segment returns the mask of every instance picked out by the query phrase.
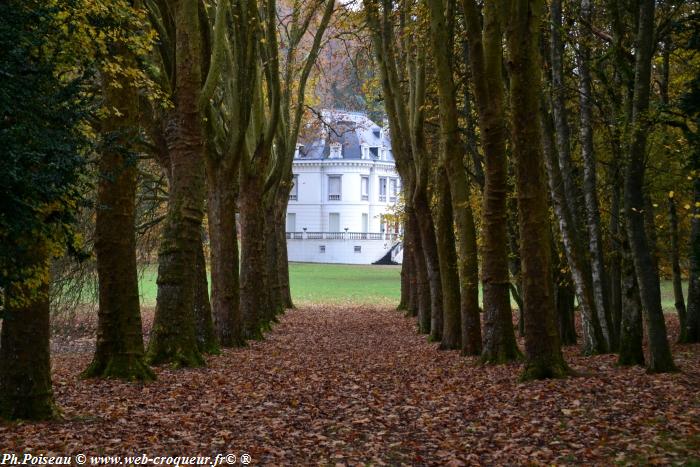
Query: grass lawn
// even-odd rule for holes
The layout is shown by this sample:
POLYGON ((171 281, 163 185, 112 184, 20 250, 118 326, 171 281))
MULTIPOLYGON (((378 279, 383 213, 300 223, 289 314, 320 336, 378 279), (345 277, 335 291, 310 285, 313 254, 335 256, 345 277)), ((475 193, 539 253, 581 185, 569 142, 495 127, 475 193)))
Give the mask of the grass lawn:
MULTIPOLYGON (((298 304, 310 303, 387 304, 398 304, 400 297, 400 266, 351 265, 335 264, 290 263, 290 275, 291 289, 294 302, 298 304)), ((145 268, 141 274, 140 287, 142 302, 145 306, 155 306, 157 292, 156 279, 158 274, 156 265, 145 268)), ((662 306, 666 312, 675 312, 672 284, 670 280, 662 280, 661 285, 662 306)), ((687 293, 687 282, 684 282, 684 292, 687 293)))
MULTIPOLYGON (((290 280, 293 299, 296 304, 312 303, 387 304, 398 304, 400 297, 400 266, 347 265, 331 264, 290 263, 290 280)), ((144 306, 154 306, 157 294, 157 266, 149 266, 142 271, 140 279, 140 291, 144 306)))

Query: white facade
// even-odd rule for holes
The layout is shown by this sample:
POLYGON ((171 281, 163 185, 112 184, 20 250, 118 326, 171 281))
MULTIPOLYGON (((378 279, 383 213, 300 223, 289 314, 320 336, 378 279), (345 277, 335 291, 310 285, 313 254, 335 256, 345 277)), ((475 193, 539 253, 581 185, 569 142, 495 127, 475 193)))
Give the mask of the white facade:
POLYGON ((324 113, 324 121, 330 121, 331 129, 323 130, 322 136, 306 145, 300 144, 293 163, 294 185, 290 197, 287 213, 288 256, 290 261, 369 264, 381 259, 391 250, 394 261, 401 247, 394 247, 399 241, 399 226, 386 221, 384 215, 390 213, 398 198, 401 185, 392 155, 387 133, 362 114, 334 111, 324 113))

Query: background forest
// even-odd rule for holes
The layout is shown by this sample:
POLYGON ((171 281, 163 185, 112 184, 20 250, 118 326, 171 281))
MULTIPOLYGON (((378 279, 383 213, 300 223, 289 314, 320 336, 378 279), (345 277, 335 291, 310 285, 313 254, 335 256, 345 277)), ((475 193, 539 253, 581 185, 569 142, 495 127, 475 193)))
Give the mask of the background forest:
POLYGON ((323 124, 321 108, 360 110, 388 126, 403 190, 400 216, 405 233, 399 309, 415 319, 415 328, 443 350, 455 350, 486 365, 521 364, 520 381, 578 376, 561 349, 569 345, 585 356, 612 354, 620 366, 643 366, 650 373, 694 372, 674 359, 673 350, 690 351, 696 364, 700 332, 700 4, 677 0, 484 0, 367 0, 360 2, 281 0, 10 0, 0 4, 0 308, 0 417, 8 419, 49 419, 61 415, 54 399, 50 361, 52 326, 78 314, 97 313, 95 354, 80 376, 144 382, 157 379, 153 367, 166 364, 173 369, 205 366, 209 356, 262 339, 293 305, 286 249, 285 216, 292 183, 292 162, 299 137, 323 124), (157 296, 154 314, 141 308, 138 274, 157 267, 157 296), (662 308, 662 281, 671 282, 675 309, 662 308))

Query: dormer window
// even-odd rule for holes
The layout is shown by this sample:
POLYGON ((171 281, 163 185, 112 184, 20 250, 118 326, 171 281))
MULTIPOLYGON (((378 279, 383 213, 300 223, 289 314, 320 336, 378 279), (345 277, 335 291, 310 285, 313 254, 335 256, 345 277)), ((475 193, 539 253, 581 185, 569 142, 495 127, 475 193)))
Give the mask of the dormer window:
POLYGON ((361 144, 361 158, 366 160, 371 158, 370 157, 369 146, 366 144, 361 144))
POLYGON ((376 139, 381 137, 381 129, 377 127, 373 129, 373 133, 376 139))
POLYGON ((330 146, 330 151, 329 158, 342 158, 342 146, 341 144, 336 142, 337 143, 331 143, 330 146))
POLYGON ((297 143, 296 148, 294 155, 294 158, 297 159, 303 156, 303 152, 304 146, 300 144, 298 144, 297 143))
POLYGON ((370 147, 369 150, 372 158, 379 158, 379 147, 370 147))

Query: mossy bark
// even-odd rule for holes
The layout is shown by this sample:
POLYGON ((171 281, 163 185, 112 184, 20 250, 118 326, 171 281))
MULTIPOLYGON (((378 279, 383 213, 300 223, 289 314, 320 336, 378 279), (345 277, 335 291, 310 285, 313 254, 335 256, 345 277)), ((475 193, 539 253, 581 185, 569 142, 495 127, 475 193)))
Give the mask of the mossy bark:
POLYGON ((5 291, 2 327, 0 338, 0 418, 10 419, 44 420, 59 417, 59 412, 54 400, 51 378, 50 351, 49 286, 48 260, 45 245, 31 245, 31 257, 18 258, 18 266, 41 268, 45 279, 36 291, 22 286, 14 286, 5 291))
MULTIPOLYGON (((135 228, 137 176, 137 159, 134 146, 138 137, 136 126, 138 96, 135 88, 127 83, 117 86, 117 77, 103 70, 103 94, 109 114, 103 119, 101 129, 103 144, 99 162, 99 176, 96 211, 95 247, 99 288, 98 328, 95 353, 92 362, 82 375, 86 377, 101 377, 145 381, 155 379, 155 375, 145 362, 137 271, 135 228)), ((119 55, 133 65, 133 58, 121 50, 119 55)))
POLYGON ((639 289, 628 241, 624 239, 621 246, 622 255, 621 268, 621 292, 622 294, 618 365, 638 365, 643 366, 645 362, 643 347, 642 305, 640 300, 639 289))
POLYGON ((515 338, 510 300, 510 282, 508 264, 507 218, 507 204, 508 186, 507 182, 506 129, 505 115, 503 106, 502 37, 500 14, 497 1, 484 3, 483 22, 483 33, 474 0, 463 0, 463 6, 468 30, 470 66, 474 80, 474 88, 481 130, 485 169, 484 178, 482 248, 482 272, 484 321, 484 346, 482 350, 482 361, 486 363, 503 363, 515 360, 521 356, 515 338))
POLYGON ((197 279, 194 266, 201 243, 200 231, 203 217, 204 183, 204 139, 201 114, 199 110, 199 99, 202 82, 201 72, 202 50, 198 3, 193 0, 174 0, 172 4, 176 33, 176 74, 174 94, 175 104, 173 122, 166 130, 171 178, 168 208, 159 251, 158 288, 156 311, 147 353, 148 361, 153 364, 169 363, 176 367, 190 367, 204 365, 204 360, 197 344, 195 306, 195 294, 197 279))
POLYGON ((200 351, 206 354, 219 354, 220 350, 218 340, 214 328, 207 275, 207 270, 204 249, 204 233, 202 230, 202 240, 198 249, 194 266, 195 270, 195 295, 194 300, 197 344, 200 351))
POLYGON ((510 54, 512 129, 516 167, 516 180, 519 219, 525 326, 525 364, 521 380, 563 377, 571 372, 561 354, 559 334, 557 328, 552 275, 549 212, 540 124, 539 120, 531 117, 540 111, 539 98, 541 87, 541 74, 538 45, 540 23, 543 6, 541 1, 534 0, 514 3, 508 14, 507 42, 510 54))
POLYGON ((215 332, 222 347, 236 347, 245 345, 242 330, 242 320, 240 308, 239 261, 238 241, 236 221, 236 203, 235 188, 237 173, 228 167, 231 161, 222 161, 220 166, 210 159, 207 166, 208 192, 208 218, 210 241, 211 289, 211 303, 215 332))
MULTIPOLYGON (((443 311, 442 318, 442 328, 440 349, 461 349, 461 322, 459 277, 457 269, 457 255, 455 247, 455 239, 453 223, 453 215, 449 183, 443 169, 438 171, 436 183, 437 200, 435 210, 436 234, 442 285, 443 311)), ((438 326, 440 323, 433 322, 432 326, 438 326)))

